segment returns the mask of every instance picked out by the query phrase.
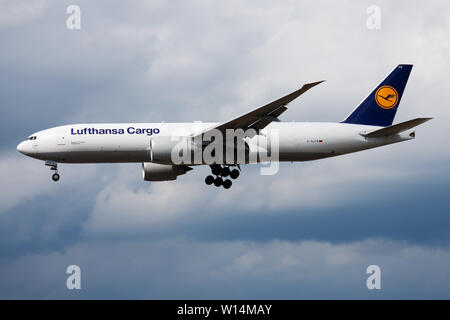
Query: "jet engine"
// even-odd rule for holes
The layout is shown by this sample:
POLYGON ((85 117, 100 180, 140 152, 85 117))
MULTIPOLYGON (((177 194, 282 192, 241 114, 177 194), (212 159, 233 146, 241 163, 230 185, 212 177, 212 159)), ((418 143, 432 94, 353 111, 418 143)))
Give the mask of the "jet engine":
POLYGON ((176 180, 177 176, 185 174, 188 171, 193 169, 189 167, 184 165, 166 165, 153 163, 149 162, 142 163, 143 171, 143 177, 145 181, 163 181, 176 180))

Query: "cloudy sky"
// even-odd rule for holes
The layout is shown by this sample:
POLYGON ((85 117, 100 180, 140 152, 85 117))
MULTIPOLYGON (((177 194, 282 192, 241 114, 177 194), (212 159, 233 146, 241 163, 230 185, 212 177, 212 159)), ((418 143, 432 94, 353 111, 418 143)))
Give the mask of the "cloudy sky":
POLYGON ((396 1, 122 1, 0 0, 0 190, 0 298, 152 298, 289 298, 450 298, 450 152, 446 132, 450 124, 450 5, 447 0, 422 2, 396 1), (55 184, 43 163, 18 154, 15 146, 33 132, 53 126, 79 122, 122 122, 219 121, 228 119, 298 88, 305 82, 328 80, 291 104, 282 121, 340 121, 399 63, 415 64, 395 120, 399 122, 427 115, 436 118, 418 128, 416 140, 350 155, 307 163, 283 164, 276 176, 260 176, 258 166, 246 166, 238 182, 228 191, 204 185, 207 168, 199 168, 171 183, 149 183, 142 181, 141 164, 61 165, 62 180, 55 184), (82 290, 67 291, 65 269, 72 264, 81 266, 82 290), (381 266, 381 290, 366 289, 366 267, 375 264, 381 266), (67 8, 72 3, 81 7, 81 30, 66 29, 67 8), (381 29, 367 29, 367 6, 374 4, 381 8, 381 29))

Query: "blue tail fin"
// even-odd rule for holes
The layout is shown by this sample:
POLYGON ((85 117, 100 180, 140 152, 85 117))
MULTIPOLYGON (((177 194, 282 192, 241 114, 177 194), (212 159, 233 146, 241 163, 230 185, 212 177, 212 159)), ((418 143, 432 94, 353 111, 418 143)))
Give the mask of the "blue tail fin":
POLYGON ((399 105, 402 95, 410 74, 413 65, 400 64, 373 90, 373 92, 342 122, 347 123, 380 126, 391 126, 399 105))

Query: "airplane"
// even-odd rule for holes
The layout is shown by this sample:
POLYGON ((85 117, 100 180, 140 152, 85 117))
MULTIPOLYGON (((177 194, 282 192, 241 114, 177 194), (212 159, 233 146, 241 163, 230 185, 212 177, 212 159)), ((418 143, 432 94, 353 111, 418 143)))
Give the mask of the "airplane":
MULTIPOLYGON (((413 65, 400 64, 342 121, 336 123, 324 122, 281 122, 279 116, 287 110, 287 105, 307 91, 323 81, 304 84, 301 88, 265 105, 225 122, 185 123, 127 123, 75 124, 55 127, 34 133, 16 147, 23 154, 43 161, 53 171, 52 180, 59 181, 58 163, 126 163, 133 162, 142 163, 143 178, 147 181, 166 181, 173 180, 200 165, 209 165, 212 173, 205 178, 205 184, 230 189, 233 180, 239 177, 241 170, 241 165, 262 162, 263 158, 258 156, 261 150, 277 152, 276 161, 283 162, 307 161, 337 156, 414 139, 415 131, 411 129, 433 118, 418 118, 392 125, 413 65), (218 152, 219 156, 208 162, 202 154, 213 142, 217 142, 226 152, 233 153, 233 157, 227 158, 218 152), (202 138, 216 132, 223 134, 240 130, 244 134, 237 138, 221 140, 202 138), (188 154, 200 150, 200 160, 194 163, 191 157, 182 161, 174 161, 174 154, 188 154), (268 139, 277 136, 276 147, 273 151, 268 139), (181 150, 180 143, 175 144, 176 136, 185 148, 181 150), (245 157, 236 157, 237 151, 242 151, 245 157)), ((215 156, 215 150, 210 153, 215 156)))

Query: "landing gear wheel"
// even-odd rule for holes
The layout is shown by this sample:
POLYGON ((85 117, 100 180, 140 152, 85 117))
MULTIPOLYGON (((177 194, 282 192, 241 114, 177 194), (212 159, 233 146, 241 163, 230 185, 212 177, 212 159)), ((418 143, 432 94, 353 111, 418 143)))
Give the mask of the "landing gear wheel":
POLYGON ((230 175, 230 169, 227 167, 223 167, 221 171, 221 175, 224 177, 226 177, 230 175))
POLYGON ((57 162, 48 160, 46 161, 45 162, 45 166, 49 166, 51 170, 55 172, 52 176, 52 180, 56 182, 57 181, 58 181, 60 177, 57 170, 57 162))
POLYGON ((212 167, 211 165, 211 170, 212 174, 217 176, 221 174, 221 167, 218 165, 213 165, 212 167))
POLYGON ((221 186, 223 183, 223 179, 221 177, 217 177, 214 181, 214 185, 217 187, 221 186))
POLYGON ((225 189, 229 189, 232 185, 232 181, 228 179, 227 178, 224 182, 223 180, 223 186, 225 189))
POLYGON ((235 169, 234 169, 230 172, 230 176, 232 179, 236 179, 238 178, 240 174, 239 170, 235 169))
POLYGON ((213 176, 209 175, 205 178, 205 182, 207 185, 211 185, 214 181, 215 180, 213 176))

